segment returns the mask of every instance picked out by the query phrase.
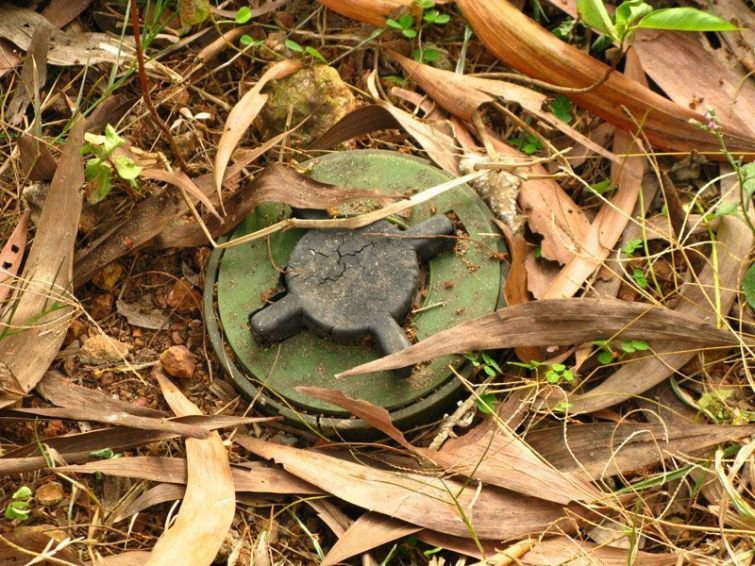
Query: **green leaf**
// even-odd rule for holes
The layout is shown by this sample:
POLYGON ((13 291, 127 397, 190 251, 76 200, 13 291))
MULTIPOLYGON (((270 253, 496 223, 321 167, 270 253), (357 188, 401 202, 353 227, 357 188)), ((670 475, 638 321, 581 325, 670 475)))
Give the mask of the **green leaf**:
POLYGON ((648 282, 644 272, 640 269, 636 268, 633 272, 632 276, 635 282, 640 288, 644 289, 648 287, 648 282))
POLYGON ((621 344, 622 350, 627 353, 634 353, 636 350, 634 346, 631 341, 623 341, 621 344))
POLYGON ((725 202, 722 202, 716 207, 714 215, 716 217, 721 217, 736 214, 739 206, 739 203, 735 201, 729 201, 725 202))
POLYGON ((609 179, 605 179, 605 180, 589 185, 590 190, 591 190, 597 194, 601 195, 608 192, 613 190, 615 188, 612 184, 609 179))
POLYGON ((735 25, 719 17, 704 11, 690 7, 677 7, 656 10, 642 18, 636 26, 640 28, 682 31, 734 31, 738 29, 735 25))
POLYGON ((105 127, 105 133, 103 145, 103 148, 108 156, 118 147, 124 144, 125 140, 121 137, 118 134, 112 125, 108 124, 105 127))
POLYGON ((142 167, 137 165, 134 160, 126 156, 116 156, 114 159, 114 163, 118 174, 122 179, 130 181, 136 179, 143 169, 142 167))
POLYGON ((597 357, 598 361, 603 365, 609 364, 613 362, 614 358, 613 353, 608 351, 601 351, 597 357))
POLYGON ((400 16, 398 22, 403 30, 409 29, 413 26, 414 22, 413 16, 409 14, 404 14, 400 16))
POLYGON ((250 21, 252 17, 252 11, 250 7, 246 6, 240 8, 236 13, 235 18, 235 22, 238 24, 244 24, 250 21))
POLYGON ((294 41, 290 39, 286 39, 284 43, 286 47, 292 51, 300 53, 304 53, 304 49, 301 45, 294 41))
POLYGON ((414 38, 417 36, 417 32, 411 28, 407 28, 402 30, 402 34, 406 37, 410 39, 414 38))
POLYGON ((755 309, 755 263, 749 267, 742 280, 742 289, 746 302, 751 308, 755 309))
POLYGON ((405 86, 407 82, 404 78, 397 75, 388 75, 383 77, 384 80, 387 81, 391 82, 399 86, 405 86))
POLYGON ((254 39, 254 38, 247 34, 243 34, 240 39, 240 43, 245 46, 253 46, 255 47, 263 44, 264 42, 261 40, 254 39))
POLYGON ((559 363, 555 363, 551 365, 551 369, 555 371, 560 373, 566 370, 566 366, 563 364, 559 363))
POLYGON ((120 454, 116 454, 111 448, 105 448, 97 450, 88 453, 93 457, 99 459, 109 459, 118 458, 120 454))
POLYGON ((567 370, 562 373, 563 380, 564 379, 567 383, 571 383, 573 382, 575 377, 572 371, 573 370, 567 370))
POLYGON ((626 255, 631 255, 635 253, 635 252, 643 247, 643 239, 634 239, 629 241, 628 241, 622 249, 622 252, 626 255))
POLYGON ((178 10, 180 19, 182 26, 187 27, 202 23, 209 17, 210 11, 210 5, 209 0, 178 0, 178 10))
POLYGON ((477 407, 481 413, 485 414, 489 414, 493 412, 497 403, 497 399, 494 394, 489 393, 481 396, 476 400, 477 407))
POLYGON ((569 40, 577 22, 575 19, 567 18, 557 26, 552 29, 551 31, 555 36, 563 41, 569 40))
POLYGON ((426 10, 434 7, 434 0, 416 0, 415 4, 421 8, 421 9, 426 10))
POLYGON ((387 18, 389 19, 386 19, 386 25, 391 28, 399 30, 403 30, 403 26, 397 21, 391 18, 387 18))
POLYGON ((743 178, 743 188, 746 193, 751 196, 755 193, 755 162, 742 166, 740 171, 743 178))
POLYGON ((91 204, 95 204, 105 199, 111 190, 112 186, 112 170, 109 164, 98 159, 94 158, 87 161, 85 172, 85 179, 93 184, 87 193, 87 201, 91 204))
POLYGON ((632 340, 632 344, 635 350, 640 351, 645 351, 649 350, 649 344, 644 340, 632 340))
POLYGON ((327 64, 326 60, 318 50, 313 47, 309 46, 308 45, 305 49, 305 53, 314 58, 320 61, 325 64, 327 64))
POLYGON ((21 486, 17 491, 12 494, 12 500, 16 501, 21 500, 26 500, 32 497, 33 494, 32 489, 27 486, 21 486))
POLYGON ((429 48, 425 48, 423 49, 417 49, 413 50, 412 55, 413 59, 420 62, 426 63, 430 63, 436 61, 440 57, 440 53, 437 49, 429 48))
POLYGON ((613 38, 618 40, 615 27, 602 0, 577 0, 577 8, 582 21, 599 31, 613 38))
POLYGON ((5 518, 11 520, 26 520, 29 518, 30 510, 28 502, 24 501, 20 501, 16 500, 9 503, 5 510, 4 515, 5 518))
POLYGON ((653 11, 653 7, 642 0, 627 0, 617 7, 615 14, 615 22, 617 33, 620 38, 624 38, 627 33, 633 24, 645 16, 653 11))
POLYGON ((572 103, 566 96, 557 96, 551 104, 551 110, 556 117, 564 122, 569 123, 573 121, 574 117, 572 113, 572 103))

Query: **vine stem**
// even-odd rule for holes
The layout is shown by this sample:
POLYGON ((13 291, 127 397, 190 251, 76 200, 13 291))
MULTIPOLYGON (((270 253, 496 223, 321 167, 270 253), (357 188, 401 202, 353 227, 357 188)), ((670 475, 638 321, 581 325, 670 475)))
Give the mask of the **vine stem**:
POLYGON ((177 144, 169 129, 160 118, 158 113, 153 103, 150 93, 149 81, 145 68, 143 46, 142 48, 139 18, 139 14, 136 0, 130 0, 130 13, 137 60, 138 72, 138 76, 143 100, 155 123, 165 136, 172 150, 179 167, 183 172, 188 172, 188 167, 180 152, 177 144))

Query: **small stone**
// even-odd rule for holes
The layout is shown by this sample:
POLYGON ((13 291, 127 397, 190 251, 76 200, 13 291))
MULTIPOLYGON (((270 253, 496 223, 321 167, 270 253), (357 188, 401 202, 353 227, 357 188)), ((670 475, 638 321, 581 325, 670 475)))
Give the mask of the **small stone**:
POLYGON ((307 122, 290 135, 295 143, 306 146, 315 140, 345 115, 356 107, 357 102, 349 86, 343 82, 336 69, 327 65, 313 65, 312 67, 304 68, 284 79, 271 81, 266 88, 269 98, 260 114, 260 121, 265 131, 272 135, 285 131, 293 125, 298 124, 307 118, 307 122), (290 121, 289 116, 290 108, 292 113, 290 121))
POLYGON ((160 361, 163 368, 170 376, 181 378, 191 378, 196 368, 196 363, 194 355, 184 346, 177 345, 169 348, 160 355, 160 361))
POLYGON ((129 354, 132 346, 105 335, 95 335, 85 340, 79 353, 79 361, 84 364, 95 365, 100 365, 120 361, 129 354))
POLYGON ((189 314, 200 309, 201 303, 201 294, 193 288, 191 284, 185 281, 177 281, 170 290, 166 301, 168 306, 173 309, 179 314, 189 314))
POLYGON ((114 296, 110 293, 101 293, 94 296, 88 306, 87 310, 94 320, 102 320, 113 312, 114 300, 114 296))
POLYGON ((38 503, 44 506, 53 506, 59 503, 63 500, 65 494, 62 483, 51 481, 38 487, 35 494, 35 498, 38 503))
POLYGON ((92 283, 99 288, 105 291, 112 291, 125 272, 123 266, 117 262, 112 262, 104 267, 93 276, 92 283))

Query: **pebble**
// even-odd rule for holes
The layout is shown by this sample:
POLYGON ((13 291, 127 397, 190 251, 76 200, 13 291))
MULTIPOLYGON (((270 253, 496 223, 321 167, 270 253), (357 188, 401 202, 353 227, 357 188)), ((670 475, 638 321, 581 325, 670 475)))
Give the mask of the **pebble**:
POLYGON ((173 309, 179 314, 190 314, 200 309, 202 298, 200 293, 192 287, 190 283, 186 281, 177 281, 172 287, 169 292, 166 302, 169 307, 173 309))
POLYGON ((185 346, 177 345, 169 348, 160 354, 160 362, 165 372, 174 377, 181 378, 191 378, 196 368, 196 361, 194 356, 185 346))
POLYGON ((79 352, 79 361, 84 364, 95 365, 101 365, 120 361, 129 354, 132 346, 105 335, 95 335, 85 340, 79 352))

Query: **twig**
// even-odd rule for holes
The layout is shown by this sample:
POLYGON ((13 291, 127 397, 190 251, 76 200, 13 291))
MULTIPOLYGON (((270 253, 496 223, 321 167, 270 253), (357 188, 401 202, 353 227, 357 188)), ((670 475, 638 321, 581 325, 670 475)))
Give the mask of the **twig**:
POLYGON ((164 134, 172 150, 181 170, 188 173, 188 167, 180 152, 177 144, 170 131, 160 118, 151 98, 148 78, 145 68, 143 48, 141 42, 139 16, 136 0, 130 0, 130 6, 131 18, 138 68, 138 76, 142 93, 142 97, 155 123, 164 134))

